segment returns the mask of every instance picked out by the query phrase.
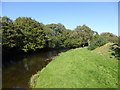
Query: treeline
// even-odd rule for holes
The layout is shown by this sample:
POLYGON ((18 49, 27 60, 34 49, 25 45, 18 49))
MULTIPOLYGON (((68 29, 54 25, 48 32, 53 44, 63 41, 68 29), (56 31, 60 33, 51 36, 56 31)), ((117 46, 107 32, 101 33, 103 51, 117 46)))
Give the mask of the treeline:
POLYGON ((77 26, 74 30, 66 29, 65 26, 59 23, 57 24, 51 24, 45 25, 35 20, 28 17, 19 17, 15 20, 14 21, 9 18, 5 16, 1 18, 2 32, 2 46, 3 50, 9 50, 13 49, 22 51, 26 52, 30 51, 34 51, 45 48, 47 49, 51 49, 68 48, 73 48, 87 46, 91 43, 90 42, 93 38, 100 37, 104 37, 108 39, 111 42, 117 43, 118 42, 118 38, 117 36, 112 34, 113 33, 103 33, 100 35, 95 31, 92 30, 92 29, 85 25, 79 26, 77 26))

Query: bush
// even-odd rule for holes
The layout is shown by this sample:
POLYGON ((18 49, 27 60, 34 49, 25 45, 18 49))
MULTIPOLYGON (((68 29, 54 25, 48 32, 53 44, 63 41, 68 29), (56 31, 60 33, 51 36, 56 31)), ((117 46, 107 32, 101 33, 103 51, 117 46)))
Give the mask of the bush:
POLYGON ((89 50, 93 50, 97 48, 98 47, 102 46, 108 42, 109 41, 105 38, 101 37, 97 37, 93 38, 90 42, 90 45, 88 47, 89 50))

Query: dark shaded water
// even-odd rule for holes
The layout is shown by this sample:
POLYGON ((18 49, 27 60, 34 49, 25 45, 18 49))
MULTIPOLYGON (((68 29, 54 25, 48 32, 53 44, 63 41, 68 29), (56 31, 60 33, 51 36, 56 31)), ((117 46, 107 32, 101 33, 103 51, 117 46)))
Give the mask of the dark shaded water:
POLYGON ((36 72, 40 70, 44 67, 51 61, 54 56, 58 55, 58 53, 63 52, 68 50, 63 49, 65 50, 55 50, 47 51, 36 53, 29 55, 23 55, 21 59, 21 56, 16 56, 9 60, 9 62, 5 63, 4 65, 3 63, 2 83, 2 87, 5 88, 16 88, 18 87, 27 88, 29 87, 29 83, 31 76, 35 74, 36 72))

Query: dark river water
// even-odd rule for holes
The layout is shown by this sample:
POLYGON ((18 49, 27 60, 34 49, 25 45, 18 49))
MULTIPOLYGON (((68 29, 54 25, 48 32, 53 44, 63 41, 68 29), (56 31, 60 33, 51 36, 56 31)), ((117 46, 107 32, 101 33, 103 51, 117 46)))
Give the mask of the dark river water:
POLYGON ((4 64, 3 63, 2 79, 2 88, 29 88, 29 82, 32 75, 33 75, 43 68, 51 61, 52 61, 53 58, 59 54, 57 53, 63 52, 68 50, 62 49, 64 50, 54 50, 41 52, 28 55, 22 55, 22 57, 20 56, 16 56, 10 59, 9 62, 8 62, 4 64))

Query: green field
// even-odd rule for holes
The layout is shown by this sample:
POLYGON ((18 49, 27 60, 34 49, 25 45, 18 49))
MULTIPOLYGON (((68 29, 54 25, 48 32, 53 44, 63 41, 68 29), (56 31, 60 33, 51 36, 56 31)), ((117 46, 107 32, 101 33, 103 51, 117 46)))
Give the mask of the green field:
POLYGON ((111 55, 111 51, 109 49, 111 43, 109 43, 105 45, 92 51, 89 51, 86 46, 85 48, 80 48, 72 49, 66 52, 61 53, 60 56, 58 56, 43 69, 36 74, 32 76, 30 83, 31 87, 34 88, 117 88, 118 86, 118 61, 115 57, 111 55))

